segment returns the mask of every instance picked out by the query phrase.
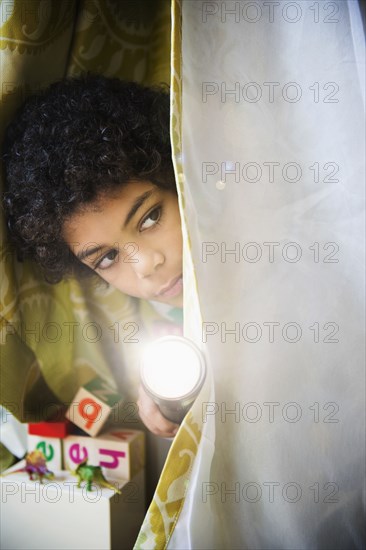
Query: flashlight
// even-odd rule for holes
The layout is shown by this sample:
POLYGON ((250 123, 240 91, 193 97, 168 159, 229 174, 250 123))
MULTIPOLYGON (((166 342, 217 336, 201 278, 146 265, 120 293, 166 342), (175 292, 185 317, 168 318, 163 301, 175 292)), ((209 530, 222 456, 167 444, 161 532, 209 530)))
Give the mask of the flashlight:
POLYGON ((179 336, 167 336, 155 340, 146 350, 142 358, 140 371, 142 384, 145 391, 158 406, 162 414, 169 420, 176 423, 180 423, 192 405, 202 386, 206 375, 206 365, 203 355, 197 346, 189 339, 179 336))

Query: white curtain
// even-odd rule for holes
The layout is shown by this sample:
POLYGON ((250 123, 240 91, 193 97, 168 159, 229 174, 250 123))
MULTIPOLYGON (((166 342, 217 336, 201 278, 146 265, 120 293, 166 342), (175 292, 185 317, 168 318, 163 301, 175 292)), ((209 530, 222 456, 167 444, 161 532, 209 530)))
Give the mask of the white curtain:
POLYGON ((208 357, 213 376, 215 394, 198 401, 193 413, 203 415, 203 433, 184 505, 168 548, 293 548, 360 548, 364 546, 365 387, 364 364, 364 148, 364 35, 357 1, 286 2, 246 1, 205 2, 186 0, 182 1, 182 128, 185 210, 203 324, 195 335, 208 357))

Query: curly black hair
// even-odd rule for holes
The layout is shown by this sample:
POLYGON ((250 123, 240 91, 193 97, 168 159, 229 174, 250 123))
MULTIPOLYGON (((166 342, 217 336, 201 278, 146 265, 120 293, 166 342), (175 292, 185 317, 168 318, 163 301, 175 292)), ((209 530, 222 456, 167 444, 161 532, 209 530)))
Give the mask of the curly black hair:
POLYGON ((11 237, 15 244, 20 259, 30 257, 41 266, 48 281, 54 283, 71 274, 84 275, 94 273, 72 254, 62 237, 62 225, 77 210, 107 193, 132 181, 150 181, 159 187, 176 192, 169 134, 169 95, 164 87, 148 88, 136 83, 88 74, 54 83, 47 89, 27 99, 7 129, 3 146, 3 157, 7 191, 4 196, 4 205, 11 237))

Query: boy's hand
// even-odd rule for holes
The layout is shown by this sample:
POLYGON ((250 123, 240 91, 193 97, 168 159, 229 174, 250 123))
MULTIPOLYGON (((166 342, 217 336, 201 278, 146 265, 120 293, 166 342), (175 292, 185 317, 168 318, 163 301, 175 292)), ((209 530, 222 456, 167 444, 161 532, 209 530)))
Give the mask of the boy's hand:
POLYGON ((140 384, 139 391, 139 396, 137 401, 139 416, 143 422, 151 432, 162 437, 168 437, 170 438, 175 436, 178 430, 179 426, 164 417, 155 403, 146 393, 140 384))

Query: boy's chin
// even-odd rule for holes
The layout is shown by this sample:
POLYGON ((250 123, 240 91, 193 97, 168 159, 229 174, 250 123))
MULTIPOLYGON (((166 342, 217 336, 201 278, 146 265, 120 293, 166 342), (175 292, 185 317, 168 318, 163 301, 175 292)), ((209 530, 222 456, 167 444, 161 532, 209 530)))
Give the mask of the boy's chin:
POLYGON ((183 308, 183 293, 182 293, 177 296, 169 298, 163 299, 158 297, 153 300, 160 303, 164 303, 173 307, 183 308))

